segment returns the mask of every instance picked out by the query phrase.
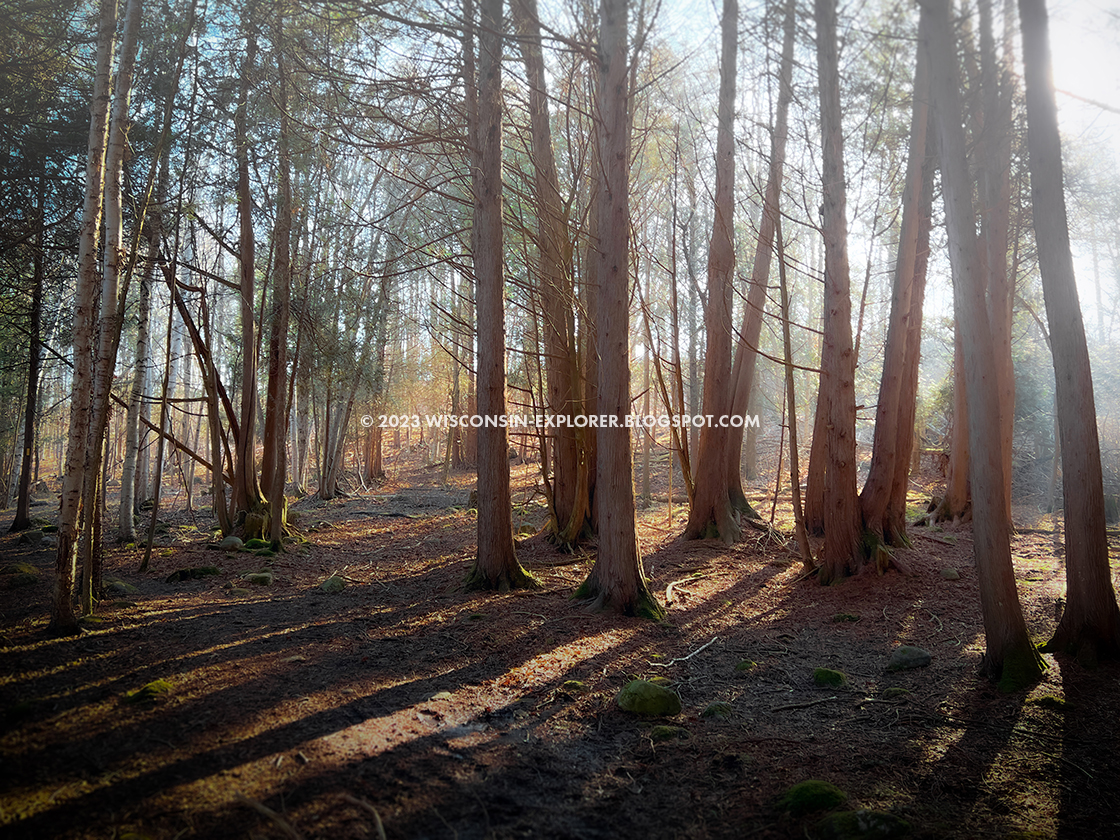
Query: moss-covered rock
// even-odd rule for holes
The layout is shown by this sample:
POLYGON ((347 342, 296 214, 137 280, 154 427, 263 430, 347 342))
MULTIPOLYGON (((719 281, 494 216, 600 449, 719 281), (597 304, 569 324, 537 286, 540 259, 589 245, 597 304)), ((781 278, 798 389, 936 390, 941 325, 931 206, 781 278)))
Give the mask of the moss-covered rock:
POLYGON ((918 647, 907 645, 902 645, 893 651, 886 669, 892 671, 913 669, 928 666, 932 660, 931 652, 918 647))
POLYGON ((253 538, 244 542, 244 547, 246 550, 255 551, 262 549, 270 548, 271 544, 266 540, 258 538, 253 538))
POLYGON ((645 680, 633 680, 623 687, 616 698, 618 706, 625 711, 646 715, 675 715, 681 712, 681 703, 679 697, 672 691, 645 680))
POLYGON ((941 577, 945 580, 960 580, 960 575, 959 571, 951 567, 941 568, 940 573, 941 577))
POLYGON ((755 669, 758 665, 753 660, 745 659, 738 662, 735 667, 735 672, 740 675, 746 674, 755 669))
POLYGON ((909 689, 898 687, 890 687, 884 690, 883 695, 884 699, 898 699, 906 696, 911 693, 909 689))
POLYGON ((227 590, 227 594, 231 597, 242 597, 251 594, 249 589, 241 587, 232 587, 227 590))
POLYGON ((27 574, 38 575, 38 569, 34 566, 25 562, 16 562, 5 565, 0 570, 0 574, 6 575, 11 574, 27 574))
POLYGON ((332 594, 340 592, 345 588, 345 580, 337 575, 332 575, 320 583, 318 588, 323 592, 332 594))
POLYGON ((813 673, 813 681, 817 686, 838 687, 846 685, 847 681, 847 677, 842 671, 821 667, 815 669, 813 673))
POLYGON ((219 548, 224 551, 240 551, 244 546, 244 542, 238 537, 234 535, 231 535, 224 538, 219 544, 219 548))
POLYGON ((23 531, 18 538, 17 544, 22 545, 38 545, 43 539, 44 534, 42 530, 31 530, 23 531))
POLYGON ((843 612, 835 614, 832 618, 833 623, 854 623, 860 620, 860 615, 843 612))
POLYGON ((36 584, 39 580, 39 575, 24 572, 3 577, 3 587, 10 589, 20 588, 36 584))
POLYGON ((140 703, 153 701, 170 693, 172 686, 170 682, 162 679, 157 679, 147 684, 136 691, 130 693, 125 696, 124 701, 128 703, 140 703))
POLYGON ((778 800, 778 809, 789 812, 793 817, 799 817, 812 813, 837 807, 847 801, 847 794, 836 786, 821 780, 807 780, 794 785, 778 800))
POLYGON ((579 680, 571 679, 573 680, 568 680, 561 684, 560 690, 570 695, 579 694, 585 692, 588 688, 586 684, 579 680))
POLYGON ((733 712, 731 703, 724 701, 714 701, 704 708, 701 713, 702 718, 717 720, 721 720, 729 718, 733 712))
POLYGON ((222 574, 217 567, 210 566, 194 567, 182 569, 176 571, 167 576, 164 582, 172 583, 196 579, 200 579, 209 576, 214 576, 222 574))
POLYGON ((127 595, 137 594, 139 591, 137 587, 124 581, 117 579, 113 579, 105 584, 105 591, 110 594, 127 595))
POLYGON ((911 827, 907 821, 885 812, 861 810, 832 813, 814 825, 814 836, 822 840, 895 840, 903 837, 910 832, 911 827))
POLYGON ((248 582, 258 586, 271 586, 274 580, 273 573, 269 570, 263 570, 258 572, 247 573, 241 577, 248 582))
POLYGON ((687 729, 678 726, 666 725, 659 725, 653 727, 650 731, 649 736, 651 741, 656 742, 662 742, 689 738, 690 734, 687 729))

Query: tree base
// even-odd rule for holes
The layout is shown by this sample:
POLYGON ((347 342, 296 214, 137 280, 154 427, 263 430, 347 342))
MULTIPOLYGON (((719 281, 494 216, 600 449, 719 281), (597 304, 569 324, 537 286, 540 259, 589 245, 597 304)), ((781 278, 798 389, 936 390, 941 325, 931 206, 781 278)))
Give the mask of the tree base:
POLYGON ((1120 631, 1114 626, 1112 632, 1103 634, 1086 624, 1075 626, 1067 625, 1063 617, 1052 638, 1038 649, 1047 653, 1064 653, 1074 657, 1077 663, 1088 670, 1095 669, 1100 661, 1120 659, 1120 631))
POLYGON ((1024 648, 1017 648, 1005 653, 1002 664, 997 668, 990 663, 988 655, 985 656, 982 672, 990 678, 996 681, 998 690, 1002 693, 1013 693, 1027 688, 1037 682, 1047 670, 1047 665, 1034 646, 1029 644, 1024 648))
POLYGON ((496 591, 500 593, 506 593, 515 589, 541 589, 541 585, 515 558, 511 568, 505 569, 495 577, 491 577, 481 570, 477 561, 469 571, 463 584, 463 591, 467 592, 480 591, 496 591))
POLYGON ((590 612, 614 611, 623 615, 659 621, 664 620, 668 614, 648 589, 644 583, 640 584, 637 590, 632 597, 621 597, 620 593, 610 591, 594 579, 594 570, 591 575, 581 584, 572 595, 572 599, 583 603, 590 612))

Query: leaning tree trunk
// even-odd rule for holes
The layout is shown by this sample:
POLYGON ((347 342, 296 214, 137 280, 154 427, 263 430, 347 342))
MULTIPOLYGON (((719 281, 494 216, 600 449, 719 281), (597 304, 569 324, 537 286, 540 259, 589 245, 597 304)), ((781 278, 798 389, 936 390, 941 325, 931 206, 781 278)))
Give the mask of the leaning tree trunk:
POLYGON ((1027 135, 1034 226, 1055 370, 1056 403, 1062 462, 1065 526, 1067 605, 1060 623, 1045 649, 1067 651, 1088 665, 1095 664, 1099 656, 1120 656, 1120 613, 1112 583, 1107 539, 1099 442, 1090 361, 1076 286, 1065 207, 1061 148, 1052 83, 1046 0, 1019 0, 1023 43, 1028 129, 1027 135))
POLYGON ((99 289, 98 246, 101 222, 113 48, 116 24, 116 0, 104 0, 101 4, 86 168, 85 197, 79 241, 78 274, 73 326, 74 367, 72 376, 70 422, 59 516, 55 587, 52 600, 51 631, 57 634, 74 634, 79 628, 73 603, 78 527, 85 473, 85 461, 93 386, 93 338, 99 289))
POLYGON ((986 643, 983 671, 1005 691, 1014 691, 1038 679, 1045 667, 1028 634, 1017 593, 1010 549, 1010 525, 1004 493, 1000 437, 998 393, 991 385, 996 381, 994 347, 988 322, 983 273, 983 260, 976 234, 976 222, 961 114, 960 91, 948 4, 926 0, 922 6, 930 35, 931 87, 938 131, 943 193, 954 289, 954 308, 960 330, 968 403, 973 515, 973 547, 978 573, 986 643))
MULTIPOLYGON (((734 391, 732 414, 743 416, 748 410, 751 393, 754 388, 758 346, 761 334, 763 308, 766 301, 772 259, 775 228, 778 220, 778 204, 781 193, 788 128, 788 110, 793 97, 792 77, 796 21, 796 10, 794 0, 787 0, 779 78, 779 91, 771 143, 768 180, 766 184, 758 239, 744 314, 736 349, 731 379, 734 391)), ((733 507, 744 513, 753 513, 743 490, 739 463, 744 437, 743 425, 731 429, 729 447, 730 469, 728 490, 733 507)))
MULTIPOLYGON (((501 63, 502 41, 502 0, 482 0, 480 5, 479 50, 479 119, 480 169, 473 175, 474 221, 477 237, 474 257, 477 293, 478 353, 478 410, 484 421, 496 421, 505 415, 505 350, 502 170, 501 63)), ((496 589, 500 591, 537 585, 533 578, 521 567, 516 555, 512 533, 508 432, 505 426, 485 424, 478 432, 478 478, 477 557, 464 583, 467 589, 496 589)))
MULTIPOLYGON (((898 459, 909 460, 910 428, 904 422, 917 395, 909 390, 910 350, 910 321, 921 318, 920 306, 915 308, 919 243, 922 225, 928 115, 928 51, 919 46, 915 73, 910 139, 892 299, 875 420, 873 447, 869 472, 860 496, 864 528, 887 545, 900 546, 907 543, 905 532, 896 530, 898 524, 888 521, 888 510, 892 497, 898 459)), ((918 30, 919 45, 925 42, 925 31, 918 30)))
POLYGON ((630 411, 629 344, 629 247, 630 225, 629 200, 629 92, 627 66, 627 0, 600 0, 600 43, 599 118, 596 123, 601 179, 598 191, 598 289, 596 314, 598 369, 598 413, 606 416, 612 425, 598 429, 595 501, 598 509, 599 553, 589 576, 577 590, 576 596, 589 602, 592 609, 612 609, 625 614, 661 618, 665 612, 646 587, 636 535, 630 429, 624 426, 630 411))
POLYGON ((708 297, 705 317, 707 337, 703 393, 703 413, 711 419, 700 431, 692 504, 684 534, 685 539, 718 538, 729 544, 741 538, 741 530, 728 491, 732 469, 738 475, 739 451, 731 452, 732 395, 727 383, 732 381, 732 281, 735 265, 733 234, 734 222, 734 118, 738 21, 738 0, 724 0, 722 16, 722 47, 715 170, 715 211, 708 266, 708 297))
POLYGON ((824 306, 827 312, 820 385, 824 405, 818 404, 827 417, 827 465, 823 507, 825 540, 820 559, 820 583, 827 584, 859 569, 864 561, 860 529, 860 514, 856 489, 855 402, 855 359, 852 342, 846 212, 846 196, 836 28, 836 0, 816 0, 817 51, 821 109, 823 193, 822 231, 825 245, 824 306))

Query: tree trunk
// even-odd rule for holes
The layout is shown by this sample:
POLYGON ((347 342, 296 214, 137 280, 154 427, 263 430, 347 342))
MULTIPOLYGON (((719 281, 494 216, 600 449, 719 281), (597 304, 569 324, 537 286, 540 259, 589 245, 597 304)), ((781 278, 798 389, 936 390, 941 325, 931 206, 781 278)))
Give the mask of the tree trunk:
POLYGON ((288 114, 288 86, 282 12, 278 10, 277 15, 274 47, 278 65, 278 103, 279 111, 278 164, 279 174, 273 272, 273 310, 269 346, 269 358, 261 481, 269 503, 269 536, 274 550, 280 550, 286 525, 287 503, 285 493, 287 466, 288 393, 287 350, 291 287, 291 242, 292 220, 291 157, 288 114))
MULTIPOLYGON (((536 0, 514 0, 513 7, 529 89, 529 108, 534 185, 538 222, 536 244, 539 257, 538 273, 544 329, 544 345, 548 410, 554 417, 574 419, 578 405, 578 356, 575 345, 574 294, 572 275, 572 245, 568 232, 568 218, 561 204, 560 189, 551 137, 545 70, 536 0)), ((569 423, 563 423, 550 430, 553 472, 551 501, 553 537, 560 546, 569 547, 589 532, 588 481, 579 471, 587 471, 587 461, 582 456, 577 429, 569 423)))
POLYGON ((101 0, 86 170, 85 197, 79 241, 78 277, 73 326, 74 366, 72 376, 70 422, 60 507, 55 581, 50 628, 54 634, 75 634, 79 628, 73 605, 73 592, 79 519, 85 475, 85 463, 93 384, 93 337, 97 314, 97 297, 99 285, 97 258, 102 209, 112 60, 116 22, 116 0, 101 0))
POLYGON ((242 64, 237 108, 234 119, 238 182, 237 186, 239 229, 241 351, 242 355, 241 400, 231 504, 235 520, 240 520, 244 514, 258 511, 261 504, 261 494, 257 476, 255 444, 257 389, 257 343, 255 331, 254 299, 255 293, 255 242, 252 221, 252 202, 249 174, 248 99, 257 46, 253 25, 246 10, 243 24, 246 34, 246 52, 242 64))
POLYGON ((598 296, 596 313, 598 370, 598 414, 606 416, 609 426, 599 429, 597 437, 597 475, 595 495, 599 541, 598 555, 589 576, 576 591, 576 597, 588 601, 592 610, 612 609, 625 614, 660 619, 665 612, 646 587, 636 535, 630 429, 625 427, 625 417, 630 414, 629 341, 629 248, 630 226, 629 199, 629 117, 630 97, 627 68, 627 0, 600 0, 600 68, 597 131, 601 180, 598 191, 598 296))
POLYGON ((821 583, 829 584, 863 566, 858 498, 856 489, 855 402, 855 359, 852 345, 846 211, 846 194, 836 32, 836 0, 815 0, 822 135, 823 205, 822 230, 825 248, 824 307, 827 313, 820 385, 827 424, 827 466, 824 493, 824 521, 825 541, 821 556, 821 583))
POLYGON ((932 92, 938 135, 950 262, 953 276, 955 313, 960 329, 968 403, 973 499, 973 545, 979 580, 987 647, 982 670, 1005 691, 1017 690, 1038 679, 1045 667, 1029 637, 1020 606, 1010 552, 1010 527, 1004 493, 994 349, 988 321, 983 275, 983 262, 976 236, 976 223, 961 115, 960 91, 948 4, 924 0, 922 10, 928 25, 932 92))
MULTIPOLYGON (((760 341, 763 311, 766 301, 773 249, 774 235, 782 186, 788 128, 788 111, 793 95, 792 80, 794 45, 796 29, 796 9, 793 0, 786 1, 777 106, 771 140, 770 160, 759 231, 747 300, 736 348, 731 380, 734 387, 732 413, 740 416, 748 411, 755 378, 758 345, 760 341)), ((731 460, 728 490, 733 507, 743 513, 753 513, 743 491, 739 464, 745 430, 740 426, 731 428, 729 456, 731 460)))
POLYGON ((1107 540, 1099 441, 1090 362, 1075 280, 1065 205, 1061 148, 1052 83, 1046 0, 1019 0, 1028 122, 1027 136, 1034 226, 1055 370, 1056 405, 1062 457, 1062 481, 1064 498, 1067 606, 1046 650, 1069 652, 1091 667, 1099 658, 1120 656, 1120 613, 1112 583, 1107 540))
MULTIPOLYGON (((504 247, 502 184, 502 100, 501 96, 502 0, 482 0, 480 7, 478 96, 479 116, 480 167, 473 172, 474 224, 477 236, 474 260, 477 289, 478 359, 478 410, 484 421, 497 421, 506 414, 505 388, 504 247)), ((508 434, 505 426, 486 422, 478 433, 478 476, 477 557, 465 581, 465 588, 501 590, 537 586, 533 578, 520 566, 513 543, 508 434)))
MULTIPOLYGON (((904 417, 913 414, 916 392, 910 392, 910 321, 921 319, 921 307, 915 307, 918 255, 923 220, 926 166, 929 104, 928 51, 919 46, 915 73, 909 148, 892 299, 875 420, 872 456, 868 474, 860 498, 864 528, 888 546, 907 545, 905 530, 897 531, 898 521, 889 521, 888 512, 894 493, 898 459, 908 460, 913 419, 908 426, 904 417)), ((926 41, 926 32, 918 30, 919 45, 926 41)))
POLYGON ((684 534, 685 539, 718 538, 729 544, 741 538, 741 532, 728 490, 733 472, 737 479, 739 472, 739 450, 731 451, 731 433, 732 395, 727 383, 732 381, 732 281, 735 265, 733 234, 735 161, 734 156, 734 118, 738 24, 738 0, 724 0, 722 16, 722 43, 715 174, 715 216, 708 261, 708 297, 706 311, 707 344, 704 375, 703 412, 710 420, 700 431, 693 500, 684 534))
POLYGON ((45 163, 40 156, 36 208, 36 222, 38 226, 33 253, 32 296, 28 327, 29 345, 29 362, 25 405, 21 463, 19 476, 15 517, 9 531, 14 532, 30 529, 32 523, 30 515, 30 492, 33 466, 32 457, 36 444, 36 420, 42 351, 41 330, 44 275, 44 225, 45 163))
POLYGON ((136 506, 135 491, 136 469, 140 443, 140 410, 145 390, 150 362, 149 331, 151 295, 151 285, 154 273, 157 244, 151 240, 140 283, 133 380, 125 423, 126 435, 118 517, 119 538, 124 542, 134 542, 136 538, 135 523, 136 506))

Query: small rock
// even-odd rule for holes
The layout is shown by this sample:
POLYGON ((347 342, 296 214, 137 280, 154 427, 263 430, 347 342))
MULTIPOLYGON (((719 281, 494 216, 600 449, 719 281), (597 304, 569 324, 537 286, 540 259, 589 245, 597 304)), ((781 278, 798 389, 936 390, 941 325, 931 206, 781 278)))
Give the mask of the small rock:
POLYGON ((735 667, 735 671, 740 674, 744 674, 753 670, 758 664, 748 658, 737 663, 735 667))
POLYGON ((224 538, 219 545, 220 549, 224 551, 239 551, 244 547, 244 543, 238 536, 231 535, 224 538))
POLYGON ((444 690, 438 692, 431 696, 431 701, 449 700, 453 698, 452 692, 444 690))
POLYGON ((847 677, 843 672, 836 670, 822 667, 814 670, 813 675, 813 680, 816 685, 821 686, 841 687, 847 683, 847 677))
POLYGON ((111 594, 126 595, 137 594, 139 591, 137 587, 124 581, 117 579, 113 579, 106 584, 105 588, 106 592, 111 594))
POLYGON ((715 701, 706 706, 701 713, 701 718, 718 719, 724 719, 729 718, 732 714, 732 708, 731 703, 724 701, 715 701))
POLYGON ((247 589, 239 587, 231 587, 226 593, 231 597, 240 597, 249 595, 250 591, 247 589))
POLYGON ((685 728, 677 726, 667 725, 659 725, 653 727, 649 734, 650 739, 655 742, 661 742, 689 738, 690 734, 685 728))
POLYGON ((243 575, 243 579, 257 586, 271 586, 273 582, 273 575, 271 571, 265 570, 260 572, 248 573, 243 575))
POLYGON ((323 581, 318 588, 325 593, 337 593, 342 591, 345 587, 345 583, 344 579, 336 575, 332 575, 323 581))
POLYGON ((883 693, 883 699, 896 699, 907 696, 911 693, 909 689, 898 687, 889 687, 883 693))
POLYGON ((638 714, 651 715, 675 715, 681 712, 681 703, 679 697, 672 691, 645 680, 633 680, 621 689, 617 697, 617 703, 622 710, 638 714))
POLYGON ((847 794, 832 784, 821 780, 807 780, 791 786, 778 802, 778 808, 788 812, 795 817, 800 817, 813 812, 826 810, 837 806, 847 801, 847 794))
POLYGON ((43 531, 39 530, 29 530, 21 533, 18 539, 18 545, 37 545, 43 540, 43 531))
POLYGON ((815 827, 815 836, 823 840, 895 840, 903 837, 910 832, 910 826, 908 822, 891 814, 877 811, 857 810, 830 814, 818 822, 815 827))
POLYGON ((918 647, 903 645, 894 650, 887 666, 890 671, 911 669, 928 666, 932 660, 931 652, 918 647))
POLYGON ((960 575, 957 569, 950 567, 942 568, 940 572, 942 578, 946 580, 956 580, 960 579, 960 575))
POLYGON ((209 566, 203 567, 195 567, 177 570, 169 575, 164 582, 171 583, 195 579, 200 579, 207 576, 219 575, 220 571, 217 567, 209 566))

